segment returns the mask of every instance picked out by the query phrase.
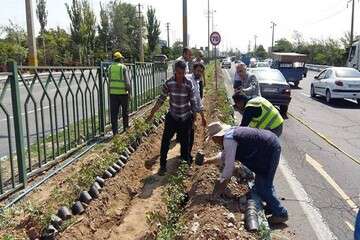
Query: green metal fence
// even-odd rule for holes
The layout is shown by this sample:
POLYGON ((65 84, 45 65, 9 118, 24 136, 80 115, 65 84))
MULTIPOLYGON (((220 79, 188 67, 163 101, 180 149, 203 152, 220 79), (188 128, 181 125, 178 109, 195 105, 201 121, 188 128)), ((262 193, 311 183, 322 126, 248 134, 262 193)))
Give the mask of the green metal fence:
MULTIPOLYGON (((18 67, 14 62, 8 65, 9 72, 1 75, 6 77, 0 81, 0 157, 0 200, 20 189, 25 187, 29 179, 56 164, 77 149, 87 143, 96 139, 105 133, 105 127, 110 124, 109 81, 107 75, 107 70, 110 63, 103 62, 99 66, 89 67, 18 67)), ((133 112, 152 101, 159 94, 161 85, 167 77, 167 71, 163 66, 152 63, 135 63, 127 65, 127 72, 132 84, 132 95, 130 103, 130 111, 133 112)))

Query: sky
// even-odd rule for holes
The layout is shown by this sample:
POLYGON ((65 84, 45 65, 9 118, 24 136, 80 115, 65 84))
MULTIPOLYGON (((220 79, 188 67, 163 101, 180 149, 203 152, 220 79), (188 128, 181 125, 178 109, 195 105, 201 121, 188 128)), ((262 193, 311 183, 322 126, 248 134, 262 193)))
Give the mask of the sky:
MULTIPOLYGON (((257 35, 257 45, 262 44, 267 49, 271 44, 272 31, 270 22, 274 21, 277 25, 275 29, 275 40, 285 37, 292 40, 294 31, 300 32, 306 40, 314 39, 339 38, 343 36, 346 31, 350 31, 351 15, 351 4, 347 5, 348 0, 246 0, 210 0, 210 10, 215 10, 214 17, 214 30, 220 32, 222 39, 219 47, 223 50, 232 48, 246 51, 250 42, 251 48, 254 48, 254 36, 257 35)), ((167 40, 166 23, 170 22, 170 43, 182 39, 182 0, 122 0, 135 5, 139 3, 143 6, 141 11, 145 12, 149 6, 153 6, 161 23, 161 39, 167 40)), ((207 0, 188 0, 188 30, 190 47, 196 47, 207 46, 207 0)), ((8 24, 9 20, 26 28, 25 7, 25 0, 0 0, 0 25, 8 24)), ((64 3, 70 3, 72 0, 47 0, 48 10, 48 28, 60 26, 69 31, 69 20, 64 3)), ((354 36, 360 32, 360 2, 355 1, 355 11, 354 36)), ((108 3, 109 0, 89 0, 98 16, 99 2, 108 3)), ((33 4, 35 28, 37 32, 40 27, 35 14, 35 8, 36 0, 32 0, 33 4)))

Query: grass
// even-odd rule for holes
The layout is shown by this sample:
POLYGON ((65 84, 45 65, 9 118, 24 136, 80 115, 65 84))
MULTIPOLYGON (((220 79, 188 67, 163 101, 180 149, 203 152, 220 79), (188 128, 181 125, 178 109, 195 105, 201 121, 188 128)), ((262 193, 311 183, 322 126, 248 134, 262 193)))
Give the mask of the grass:
POLYGON ((184 224, 179 220, 183 212, 184 206, 186 202, 187 197, 186 192, 185 180, 187 179, 187 173, 189 169, 188 165, 186 163, 182 163, 178 170, 175 174, 168 177, 168 185, 165 190, 163 194, 163 200, 166 206, 166 214, 163 214, 159 211, 155 211, 147 213, 147 220, 150 225, 160 225, 159 231, 158 231, 156 239, 159 240, 171 240, 176 238, 183 228, 184 224))

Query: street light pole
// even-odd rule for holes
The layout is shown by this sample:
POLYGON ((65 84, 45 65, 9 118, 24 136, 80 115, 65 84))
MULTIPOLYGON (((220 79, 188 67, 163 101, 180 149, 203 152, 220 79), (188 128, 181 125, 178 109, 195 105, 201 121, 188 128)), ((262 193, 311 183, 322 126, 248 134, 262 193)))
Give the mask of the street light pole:
POLYGON ((169 37, 170 23, 168 22, 166 23, 167 31, 167 45, 169 49, 170 47, 170 37, 169 37))
POLYGON ((271 26, 272 30, 272 41, 271 50, 271 54, 273 52, 274 40, 274 36, 275 26, 276 26, 275 22, 271 21, 272 27, 271 26))
POLYGON ((139 60, 140 62, 144 62, 145 61, 144 58, 144 52, 143 43, 142 26, 142 17, 141 6, 139 2, 138 6, 139 22, 139 60))
POLYGON ((354 24, 354 12, 355 4, 355 0, 349 0, 352 1, 352 11, 351 24, 350 39, 350 46, 352 45, 353 41, 354 24))
POLYGON ((210 59, 210 0, 208 0, 208 15, 207 13, 208 19, 208 32, 207 36, 208 44, 208 52, 207 50, 208 54, 208 59, 210 59))
POLYGON ((188 37, 187 20, 187 0, 183 0, 183 47, 187 47, 188 45, 188 37))
POLYGON ((37 51, 36 43, 35 39, 34 30, 33 13, 32 8, 32 4, 31 0, 25 0, 26 10, 27 31, 28 39, 29 54, 28 59, 28 64, 32 66, 38 66, 37 51))
POLYGON ((254 36, 254 51, 256 51, 257 45, 257 37, 259 36, 255 35, 254 36))

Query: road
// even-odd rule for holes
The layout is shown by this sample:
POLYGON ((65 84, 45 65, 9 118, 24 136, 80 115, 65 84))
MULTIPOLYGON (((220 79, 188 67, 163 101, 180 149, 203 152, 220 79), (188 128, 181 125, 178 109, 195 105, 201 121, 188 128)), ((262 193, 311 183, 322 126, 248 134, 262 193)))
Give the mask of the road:
MULTIPOLYGON (((281 138, 282 146, 282 158, 278 173, 275 181, 279 196, 283 199, 284 205, 289 208, 290 215, 289 228, 296 233, 296 239, 337 239, 342 240, 353 239, 353 231, 356 213, 360 204, 359 198, 360 188, 360 164, 355 162, 360 160, 360 107, 350 100, 338 101, 330 105, 322 99, 312 99, 309 94, 311 80, 318 73, 309 71, 308 75, 300 84, 299 88, 292 90, 292 99, 289 109, 289 117, 285 122, 283 134, 281 138), (329 142, 334 144, 337 148, 329 144, 329 142)), ((230 82, 234 74, 234 67, 230 70, 224 70, 227 81, 226 85, 231 86, 230 82)))

